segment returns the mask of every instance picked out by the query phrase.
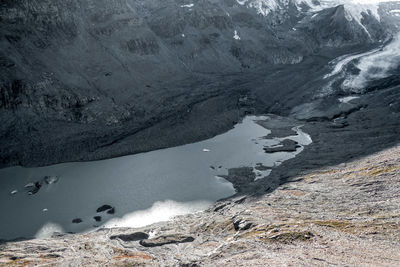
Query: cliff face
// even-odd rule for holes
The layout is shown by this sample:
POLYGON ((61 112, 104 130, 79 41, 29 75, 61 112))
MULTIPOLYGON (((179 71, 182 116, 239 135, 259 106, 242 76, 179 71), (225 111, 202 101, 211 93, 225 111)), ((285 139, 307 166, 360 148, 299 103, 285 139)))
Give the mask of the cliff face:
MULTIPOLYGON (((243 5, 234 0, 193 2, 170 0, 136 1, 132 0, 92 1, 75 0, 61 1, 18 1, 2 1, 0 12, 0 107, 1 165, 32 165, 84 159, 94 159, 142 151, 191 141, 207 137, 232 126, 238 114, 250 112, 237 103, 242 95, 249 95, 258 100, 263 107, 271 105, 271 99, 263 96, 275 93, 276 87, 263 84, 264 77, 285 66, 303 64, 306 58, 317 56, 326 48, 333 48, 332 56, 356 47, 360 49, 390 34, 381 24, 372 23, 379 34, 367 34, 362 25, 346 20, 343 7, 319 11, 317 17, 307 8, 290 1, 274 11, 263 15, 254 7, 243 5), (165 129, 165 125, 183 133, 179 138, 161 138, 157 133, 165 129), (132 139, 124 149, 105 149, 128 137, 132 139), (206 129, 203 122, 208 116, 214 116, 222 122, 206 129), (191 132, 188 117, 198 121, 199 128, 191 132), (254 97, 253 89, 267 86, 267 92, 254 97), (163 139, 158 142, 143 139, 163 139)), ((327 59, 311 62, 316 66, 325 64, 327 59)), ((365 18, 374 21, 372 14, 364 14, 365 18)), ((283 91, 282 99, 293 92, 283 91)), ((283 87, 292 85, 287 78, 283 87)), ((311 76, 301 74, 306 80, 311 76)), ((302 71, 307 73, 307 65, 302 71)))

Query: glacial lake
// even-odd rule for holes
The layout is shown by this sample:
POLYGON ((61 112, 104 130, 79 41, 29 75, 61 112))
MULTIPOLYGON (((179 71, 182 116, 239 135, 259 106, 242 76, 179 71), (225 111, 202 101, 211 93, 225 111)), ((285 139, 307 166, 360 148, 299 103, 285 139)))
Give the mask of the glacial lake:
MULTIPOLYGON (((156 222, 168 220, 175 216, 205 210, 217 200, 234 195, 235 191, 232 184, 218 176, 228 174, 228 169, 240 167, 255 167, 258 163, 270 167, 276 166, 286 160, 294 157, 312 142, 310 137, 299 128, 293 129, 298 133, 286 138, 298 142, 300 146, 296 152, 279 152, 267 154, 263 151, 264 146, 279 146, 280 141, 285 138, 268 138, 269 130, 257 124, 257 120, 266 119, 266 117, 249 116, 245 118, 230 131, 207 140, 191 144, 144 153, 105 160, 90 162, 64 163, 51 166, 35 168, 12 167, 0 170, 0 208, 1 212, 0 229, 0 239, 13 239, 21 237, 29 238, 33 237, 42 238, 50 236, 54 232, 82 232, 94 230, 100 227, 140 227, 156 222), (96 212, 104 203, 114 208, 101 212, 96 212), (79 223, 73 223, 73 219, 79 219, 79 223)), ((258 179, 268 179, 269 170, 263 172, 255 170, 258 179)))

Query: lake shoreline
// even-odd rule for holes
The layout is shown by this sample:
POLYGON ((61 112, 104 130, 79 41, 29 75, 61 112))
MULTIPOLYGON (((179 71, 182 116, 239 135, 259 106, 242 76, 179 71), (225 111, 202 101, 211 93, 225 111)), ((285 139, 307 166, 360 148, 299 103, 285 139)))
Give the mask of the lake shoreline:
MULTIPOLYGON (((9 215, 0 225, 3 233, 0 237, 12 238, 20 236, 42 238, 49 237, 54 232, 84 232, 101 227, 140 227, 160 221, 166 221, 175 216, 204 210, 220 199, 228 198, 246 191, 262 180, 267 180, 272 170, 287 160, 296 156, 304 150, 312 141, 310 137, 300 129, 298 122, 284 126, 292 129, 286 135, 269 137, 271 131, 263 126, 263 122, 271 120, 271 116, 247 116, 231 130, 215 137, 200 142, 133 155, 98 161, 67 163, 35 168, 12 167, 0 170, 2 185, 0 200, 3 204, 3 211, 9 215), (21 217, 30 217, 30 224, 25 224, 21 217), (74 198, 68 199, 72 193, 74 198)), ((274 118, 278 121, 284 118, 274 118)))

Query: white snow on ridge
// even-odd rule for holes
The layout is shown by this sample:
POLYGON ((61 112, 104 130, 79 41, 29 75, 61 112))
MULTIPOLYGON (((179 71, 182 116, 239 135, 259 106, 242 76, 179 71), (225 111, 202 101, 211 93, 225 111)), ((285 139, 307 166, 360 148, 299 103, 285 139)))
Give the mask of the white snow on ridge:
POLYGON ((317 12, 322 10, 328 8, 334 7, 340 5, 344 5, 346 9, 349 14, 349 20, 353 16, 355 20, 360 21, 362 17, 361 13, 364 12, 368 13, 368 9, 379 21, 380 18, 378 14, 379 3, 385 0, 319 0, 320 4, 314 4, 312 0, 237 0, 237 4, 244 5, 250 8, 255 8, 259 14, 266 16, 272 12, 288 7, 290 3, 294 3, 300 11, 303 4, 309 6, 312 12, 317 12))
POLYGON ((346 96, 348 97, 344 97, 337 99, 340 101, 338 102, 344 103, 348 103, 352 101, 353 100, 360 98, 361 97, 355 96, 346 96))
POLYGON ((390 44, 379 50, 364 56, 360 58, 359 62, 356 66, 360 71, 360 73, 356 75, 352 75, 346 78, 342 86, 345 89, 355 92, 362 90, 367 84, 371 80, 384 78, 388 76, 389 71, 400 65, 400 34, 398 34, 390 44))
POLYGON ((334 76, 342 72, 345 66, 352 61, 365 56, 368 56, 377 52, 378 50, 379 52, 379 47, 378 49, 374 49, 374 50, 359 54, 351 55, 347 55, 339 58, 331 63, 332 65, 336 65, 335 66, 331 73, 328 74, 324 76, 324 79, 334 76))
POLYGON ((246 6, 249 8, 255 8, 260 15, 266 16, 273 12, 285 9, 292 3, 296 5, 298 10, 302 12, 302 6, 306 5, 310 7, 309 12, 316 13, 324 9, 329 8, 335 7, 340 5, 344 5, 346 13, 346 18, 349 22, 354 20, 363 28, 366 33, 370 36, 369 32, 366 28, 361 22, 363 15, 361 14, 365 13, 373 15, 380 22, 380 17, 378 11, 380 2, 385 2, 385 0, 320 0, 318 4, 314 4, 312 0, 236 0, 238 4, 246 6))
POLYGON ((363 53, 346 55, 338 58, 329 64, 334 67, 330 73, 324 76, 324 79, 333 77, 323 89, 324 94, 332 92, 332 84, 341 79, 345 79, 341 84, 341 88, 346 91, 351 92, 358 93, 363 91, 370 81, 384 78, 389 76, 391 71, 400 65, 400 33, 393 40, 392 42, 385 46, 363 53), (345 71, 345 67, 352 62, 356 65, 353 65, 359 70, 359 74, 349 74, 345 71))

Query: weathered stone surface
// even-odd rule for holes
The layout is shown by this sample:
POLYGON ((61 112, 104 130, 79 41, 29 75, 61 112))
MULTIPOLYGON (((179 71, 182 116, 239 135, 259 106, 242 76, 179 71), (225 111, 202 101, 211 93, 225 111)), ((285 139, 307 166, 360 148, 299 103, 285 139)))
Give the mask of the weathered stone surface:
POLYGON ((283 141, 278 144, 280 145, 269 147, 264 147, 264 151, 267 153, 286 152, 296 152, 297 149, 301 147, 297 142, 289 139, 284 139, 283 141))
POLYGON ((256 176, 256 175, 251 167, 242 167, 238 168, 232 168, 228 170, 228 175, 219 175, 224 178, 228 181, 232 183, 236 190, 240 192, 248 185, 255 180, 256 176))
POLYGON ((98 213, 111 210, 112 208, 113 210, 113 207, 109 205, 105 204, 106 205, 103 205, 96 210, 97 214, 98 213))
POLYGON ((84 221, 80 218, 76 218, 72 220, 72 223, 77 224, 79 224, 83 222, 84 221))
POLYGON ((112 208, 108 210, 107 209, 107 214, 115 214, 115 208, 114 207, 112 208))
POLYGON ((131 234, 117 235, 111 236, 110 239, 120 239, 123 241, 128 242, 135 241, 139 241, 144 239, 148 239, 149 237, 150 236, 146 233, 142 232, 136 232, 131 234))
POLYGON ((180 235, 174 234, 176 235, 172 235, 160 236, 155 238, 142 240, 139 242, 141 246, 148 247, 155 247, 162 246, 170 244, 175 244, 192 242, 196 239, 190 236, 180 235))

